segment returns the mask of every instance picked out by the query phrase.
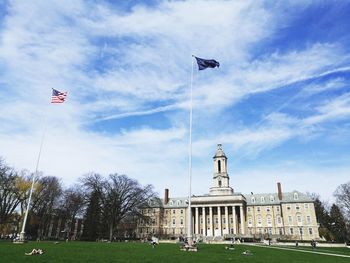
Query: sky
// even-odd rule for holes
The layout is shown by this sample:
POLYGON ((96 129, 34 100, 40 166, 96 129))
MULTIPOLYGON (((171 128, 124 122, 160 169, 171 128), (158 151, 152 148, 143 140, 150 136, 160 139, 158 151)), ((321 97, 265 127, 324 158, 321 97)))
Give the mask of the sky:
POLYGON ((169 188, 171 198, 188 196, 189 119, 191 75, 193 76, 192 177, 192 193, 196 195, 207 194, 212 184, 214 155, 218 144, 222 144, 227 157, 230 183, 236 193, 268 193, 277 191, 276 183, 281 182, 283 191, 316 192, 325 200, 333 201, 333 193, 337 186, 350 180, 350 15, 350 1, 87 1, 54 0, 12 1, 0 0, 0 156, 14 169, 35 171, 41 139, 43 144, 39 168, 44 174, 60 177, 64 186, 71 186, 85 173, 96 172, 106 176, 112 173, 124 174, 139 181, 143 185, 152 184, 161 197, 165 188, 169 188), (199 71, 191 55, 220 61, 220 67, 199 71), (52 88, 69 93, 64 104, 50 104, 52 88))

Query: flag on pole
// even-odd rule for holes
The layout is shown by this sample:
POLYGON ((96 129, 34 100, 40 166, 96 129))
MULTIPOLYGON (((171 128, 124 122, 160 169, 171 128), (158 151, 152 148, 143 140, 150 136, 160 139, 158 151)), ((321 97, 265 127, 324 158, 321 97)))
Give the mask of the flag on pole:
POLYGON ((201 70, 203 70, 207 68, 213 68, 218 67, 220 66, 219 62, 215 61, 217 60, 211 59, 204 59, 196 57, 195 56, 198 65, 198 69, 201 70))
POLYGON ((67 92, 61 92, 57 90, 53 89, 52 90, 52 98, 51 103, 63 103, 65 100, 67 96, 67 92))

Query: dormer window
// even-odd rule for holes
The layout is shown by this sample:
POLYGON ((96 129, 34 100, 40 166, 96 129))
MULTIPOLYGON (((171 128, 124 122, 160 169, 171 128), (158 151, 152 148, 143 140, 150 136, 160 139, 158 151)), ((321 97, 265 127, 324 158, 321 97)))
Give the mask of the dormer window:
POLYGON ((170 201, 169 204, 171 207, 173 205, 173 201, 170 201))
POLYGON ((261 197, 261 203, 264 203, 265 202, 265 198, 263 197, 261 197))
POLYGON ((294 193, 294 200, 298 200, 298 193, 294 193))
POLYGON ((251 200, 252 203, 255 203, 255 197, 252 197, 251 200))
POLYGON ((271 195, 270 198, 270 202, 274 202, 274 196, 271 195))

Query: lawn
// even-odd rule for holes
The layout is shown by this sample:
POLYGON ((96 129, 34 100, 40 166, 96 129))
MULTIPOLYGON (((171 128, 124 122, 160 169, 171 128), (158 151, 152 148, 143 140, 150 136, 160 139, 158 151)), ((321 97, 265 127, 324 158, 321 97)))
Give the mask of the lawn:
MULTIPOLYGON (((321 263, 350 262, 350 258, 345 258, 330 256, 313 254, 296 251, 291 251, 272 249, 265 247, 258 247, 243 245, 236 245, 234 250, 224 250, 225 245, 210 245, 200 244, 198 252, 184 252, 179 250, 179 245, 173 244, 161 244, 153 248, 149 244, 139 243, 104 243, 82 242, 72 242, 56 244, 53 242, 31 242, 24 244, 14 244, 7 242, 0 242, 0 262, 105 262, 164 262, 168 263, 175 262, 179 263, 188 262, 257 262, 280 263, 284 262, 293 263, 301 263, 314 262, 321 263), (29 252, 34 248, 40 248, 45 251, 45 255, 25 256, 24 252, 29 252), (242 255, 242 252, 248 249, 254 254, 249 256, 242 255)), ((343 251, 338 249, 326 248, 320 250, 334 251, 334 253, 344 254, 348 252, 345 247, 343 251)))

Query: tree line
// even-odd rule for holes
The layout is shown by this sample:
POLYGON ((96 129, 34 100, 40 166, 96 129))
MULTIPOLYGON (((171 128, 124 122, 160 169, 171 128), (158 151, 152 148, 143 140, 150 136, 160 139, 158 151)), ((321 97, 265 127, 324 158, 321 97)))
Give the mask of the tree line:
POLYGON ((337 242, 350 242, 350 180, 349 182, 342 184, 336 188, 335 192, 334 190, 335 203, 330 204, 326 202, 322 201, 319 195, 314 193, 310 195, 314 201, 315 207, 316 216, 319 224, 319 231, 320 237, 322 237, 328 241, 337 242))
MULTIPOLYGON (((151 185, 142 186, 137 181, 126 176, 115 173, 105 177, 97 173, 84 174, 75 185, 65 188, 58 177, 45 175, 40 173, 35 182, 26 228, 26 235, 34 239, 45 239, 49 237, 53 227, 58 221, 63 223, 62 231, 65 238, 69 238, 77 218, 81 218, 83 232, 78 238, 82 240, 88 240, 107 239, 111 241, 119 237, 134 238, 138 219, 146 219, 139 209, 143 207, 147 207, 151 199, 158 199, 151 185)), ((26 209, 32 181, 34 174, 24 170, 20 172, 8 166, 0 157, 0 234, 14 236, 21 231, 24 215, 26 209)))

